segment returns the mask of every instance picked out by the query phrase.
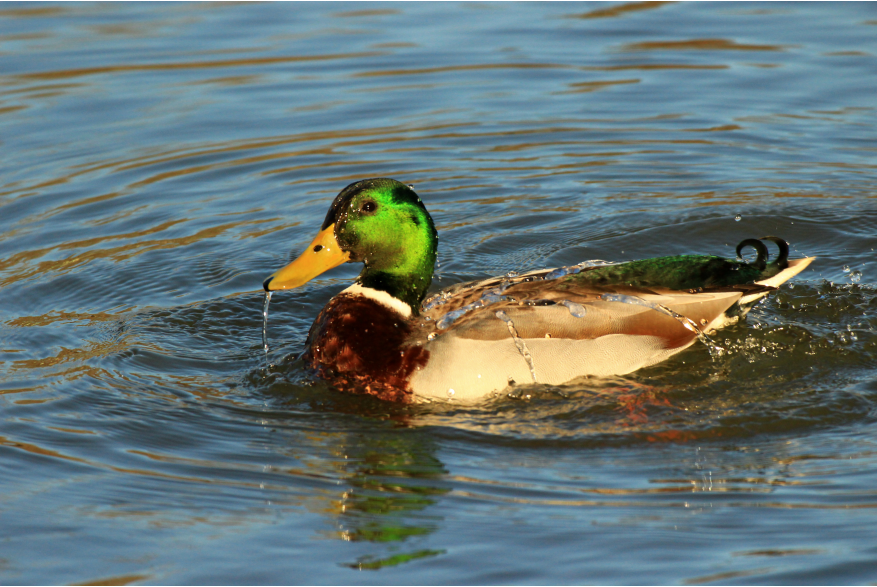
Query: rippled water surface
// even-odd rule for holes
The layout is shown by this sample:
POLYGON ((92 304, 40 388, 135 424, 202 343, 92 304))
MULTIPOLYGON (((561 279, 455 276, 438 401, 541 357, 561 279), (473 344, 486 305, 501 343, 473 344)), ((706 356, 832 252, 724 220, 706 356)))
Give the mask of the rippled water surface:
POLYGON ((877 581, 877 134, 877 9, 874 4, 1 4, 0 26, 0 583, 871 583, 877 581), (740 239, 775 234, 790 241, 794 256, 818 256, 812 266, 717 339, 728 351, 717 357, 701 344, 660 365, 622 378, 555 387, 523 386, 481 405, 439 404, 403 407, 338 393, 283 359, 299 351, 317 311, 358 272, 349 264, 271 302, 267 360, 261 342, 262 280, 312 240, 335 193, 354 180, 378 175, 413 183, 433 215, 441 235, 437 288, 469 279, 597 259, 617 261, 684 252, 732 255, 740 239))

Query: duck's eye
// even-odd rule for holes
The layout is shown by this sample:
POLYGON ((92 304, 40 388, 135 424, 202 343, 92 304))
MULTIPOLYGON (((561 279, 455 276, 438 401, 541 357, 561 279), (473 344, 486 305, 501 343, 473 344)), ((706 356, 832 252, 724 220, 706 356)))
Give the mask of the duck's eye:
POLYGON ((377 204, 373 201, 368 201, 363 203, 360 209, 361 212, 369 214, 375 212, 377 208, 377 204))

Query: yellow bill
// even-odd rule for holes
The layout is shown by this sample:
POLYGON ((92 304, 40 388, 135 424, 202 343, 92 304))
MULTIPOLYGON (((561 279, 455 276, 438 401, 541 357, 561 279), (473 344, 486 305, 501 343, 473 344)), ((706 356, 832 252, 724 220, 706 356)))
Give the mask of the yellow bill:
POLYGON ((350 260, 350 255, 341 249, 334 235, 335 224, 332 224, 318 234, 299 257, 272 275, 263 282, 263 286, 266 291, 273 291, 291 289, 301 286, 324 272, 350 260))

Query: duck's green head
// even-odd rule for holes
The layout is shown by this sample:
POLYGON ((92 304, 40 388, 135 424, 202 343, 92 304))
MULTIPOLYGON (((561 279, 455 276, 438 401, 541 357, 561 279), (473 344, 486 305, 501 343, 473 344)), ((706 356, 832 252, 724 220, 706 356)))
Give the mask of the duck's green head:
POLYGON ((298 287, 324 272, 345 262, 362 262, 365 266, 357 281, 362 286, 384 291, 408 304, 416 315, 431 281, 436 255, 438 237, 432 220, 421 200, 411 187, 392 179, 379 178, 359 181, 344 188, 334 200, 318 235, 297 259, 265 280, 263 286, 267 292, 298 287))

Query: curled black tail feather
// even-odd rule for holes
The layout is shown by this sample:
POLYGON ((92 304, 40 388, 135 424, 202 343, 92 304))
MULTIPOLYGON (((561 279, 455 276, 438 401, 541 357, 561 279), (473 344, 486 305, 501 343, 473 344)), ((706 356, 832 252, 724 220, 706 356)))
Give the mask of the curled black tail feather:
POLYGON ((789 247, 787 242, 781 238, 773 236, 766 236, 759 239, 763 241, 768 240, 774 242, 779 247, 779 254, 772 264, 777 266, 781 270, 788 267, 788 263, 789 247))
POLYGON ((770 241, 776 244, 779 248, 779 252, 775 260, 770 263, 772 267, 772 272, 778 272, 788 267, 788 261, 789 247, 787 242, 779 237, 771 236, 766 236, 759 239, 746 239, 740 242, 736 248, 736 254, 742 258, 741 251, 747 246, 755 249, 757 253, 757 258, 752 262, 748 264, 763 272, 768 266, 769 253, 767 247, 762 241, 770 241))
POLYGON ((746 247, 751 246, 757 251, 757 258, 751 263, 748 264, 762 271, 766 268, 768 257, 769 256, 767 247, 761 240, 751 239, 745 239, 738 244, 736 248, 736 255, 742 259, 741 251, 746 247))

